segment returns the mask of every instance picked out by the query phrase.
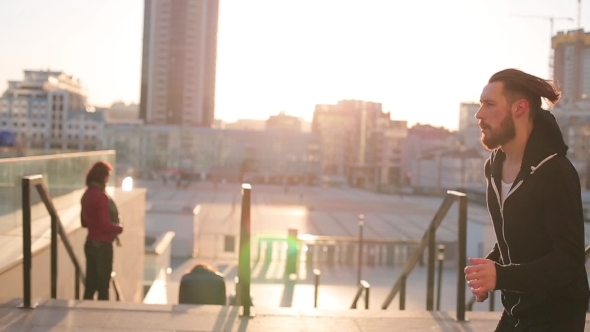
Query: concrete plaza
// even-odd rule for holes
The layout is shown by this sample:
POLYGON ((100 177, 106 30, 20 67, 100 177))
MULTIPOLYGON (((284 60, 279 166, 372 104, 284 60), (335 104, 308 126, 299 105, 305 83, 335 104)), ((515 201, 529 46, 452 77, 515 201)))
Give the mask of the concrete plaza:
MULTIPOLYGON (((375 239, 420 239, 442 201, 442 197, 399 196, 383 195, 350 188, 330 188, 299 186, 288 187, 265 185, 252 185, 252 216, 253 252, 257 250, 255 238, 259 236, 286 238, 288 228, 295 228, 302 234, 353 237, 358 236, 358 216, 362 213, 365 217, 364 237, 375 239)), ((205 182, 191 184, 188 188, 178 188, 173 184, 164 185, 156 182, 138 184, 149 188, 148 199, 150 209, 158 214, 146 214, 147 224, 167 221, 159 211, 192 210, 196 204, 200 206, 200 234, 213 234, 238 236, 241 207, 240 184, 219 184, 216 188, 213 184, 205 182)), ((304 309, 313 307, 314 280, 312 271, 307 271, 306 264, 300 262, 296 281, 291 281, 285 273, 286 245, 275 242, 271 250, 261 250, 262 256, 257 260, 253 253, 252 271, 252 289, 255 305, 262 307, 288 307, 304 309), (265 252, 269 252, 271 257, 265 257, 265 252)), ((321 270, 318 309, 349 309, 357 287, 357 266, 348 264, 332 264, 317 263, 314 267, 321 270)), ((226 277, 228 293, 232 293, 235 287, 233 280, 237 273, 237 257, 217 251, 211 254, 206 247, 199 252, 207 251, 209 255, 186 259, 178 259, 167 284, 166 300, 159 303, 175 304, 178 298, 178 283, 183 274, 199 262, 204 261, 217 267, 226 277)), ((370 309, 380 308, 391 287, 401 272, 403 265, 392 266, 362 266, 362 278, 371 284, 370 309)), ((426 268, 417 266, 407 281, 408 293, 405 307, 410 310, 423 310, 425 306, 426 268)), ((483 245, 483 226, 488 220, 487 209, 471 203, 468 210, 470 251, 475 256, 483 245)), ((441 310, 454 310, 456 301, 457 271, 455 267, 448 267, 444 270, 441 303, 441 310)), ((457 205, 449 211, 437 233, 437 240, 451 242, 457 240, 457 205)), ((487 305, 477 304, 474 310, 487 310, 487 305)), ((397 297, 390 306, 390 310, 397 310, 397 297)))

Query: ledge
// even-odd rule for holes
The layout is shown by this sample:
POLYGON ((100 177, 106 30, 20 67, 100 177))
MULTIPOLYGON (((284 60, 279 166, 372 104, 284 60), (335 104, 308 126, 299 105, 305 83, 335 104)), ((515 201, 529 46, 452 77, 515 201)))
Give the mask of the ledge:
POLYGON ((166 248, 170 246, 173 239, 176 233, 172 231, 168 231, 155 238, 155 241, 145 248, 145 253, 160 255, 166 248))

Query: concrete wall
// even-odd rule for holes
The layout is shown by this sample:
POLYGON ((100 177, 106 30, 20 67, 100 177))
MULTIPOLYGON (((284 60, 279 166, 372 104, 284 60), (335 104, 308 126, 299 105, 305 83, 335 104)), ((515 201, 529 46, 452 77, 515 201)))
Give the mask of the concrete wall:
MULTIPOLYGON (((130 192, 115 190, 113 197, 118 206, 121 220, 125 228, 124 233, 120 236, 122 247, 115 246, 114 269, 117 273, 117 278, 125 301, 134 302, 142 302, 143 292, 144 247, 145 195, 146 191, 142 189, 137 189, 130 192)), ((50 298, 50 256, 49 241, 37 238, 34 243, 45 242, 42 246, 33 245, 32 277, 32 295, 33 301, 50 298)), ((0 267, 0 293, 3 298, 23 298, 23 278, 22 253, 19 249, 19 255, 10 263, 0 267)), ((87 231, 80 227, 79 212, 79 204, 69 207, 67 211, 60 210, 60 217, 68 234, 69 240, 84 271, 85 269, 84 245, 87 231), (62 217, 76 215, 73 218, 62 217)), ((75 270, 60 239, 58 245, 58 267, 57 298, 62 299, 74 299, 75 282, 75 270)), ((35 228, 44 227, 49 228, 49 222, 41 220, 32 224, 36 235, 35 228)), ((80 290, 82 296, 85 287, 81 283, 80 290)), ((18 244, 22 246, 22 238, 18 238, 18 244)), ((115 299, 113 289, 110 298, 115 299)), ((48 231, 43 236, 48 239, 48 231)))
POLYGON ((199 226, 198 219, 199 209, 197 207, 192 211, 174 211, 170 212, 162 211, 149 211, 146 217, 146 235, 156 237, 166 232, 171 231, 176 234, 172 242, 172 246, 171 251, 172 257, 181 258, 191 258, 197 256, 197 239, 199 226))
POLYGON ((115 246, 113 269, 117 272, 117 280, 121 286, 125 301, 130 302, 142 302, 144 292, 143 288, 144 270, 145 238, 145 219, 146 189, 136 189, 129 192, 124 192, 120 190, 116 191, 113 197, 117 203, 121 221, 124 227, 124 231, 120 237, 122 247, 115 246))

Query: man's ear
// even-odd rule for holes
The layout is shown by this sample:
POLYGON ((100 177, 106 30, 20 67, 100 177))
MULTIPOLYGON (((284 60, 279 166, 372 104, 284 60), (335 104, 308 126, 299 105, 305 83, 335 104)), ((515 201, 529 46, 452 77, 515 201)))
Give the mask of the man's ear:
POLYGON ((528 115, 528 113, 530 109, 528 100, 524 99, 521 99, 515 102, 516 109, 515 112, 516 117, 520 117, 524 115, 528 115))

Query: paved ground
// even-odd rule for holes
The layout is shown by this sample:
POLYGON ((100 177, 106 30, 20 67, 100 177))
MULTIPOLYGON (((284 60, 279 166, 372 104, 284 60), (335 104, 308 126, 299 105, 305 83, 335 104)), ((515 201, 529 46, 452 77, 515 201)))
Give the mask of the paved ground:
POLYGON ((311 331, 332 332, 374 332, 389 331, 393 332, 430 331, 435 332, 492 331, 496 324, 498 313, 468 313, 469 322, 456 323, 453 312, 346 310, 340 311, 283 309, 279 308, 253 308, 254 318, 242 318, 238 307, 169 305, 154 305, 119 303, 104 303, 88 301, 71 301, 55 300, 44 302, 35 309, 18 309, 16 301, 0 302, 0 326, 3 332, 29 331, 34 332, 79 332, 129 331, 206 332, 260 332, 264 331, 305 332, 311 331))
MULTIPOLYGON (((252 193, 253 211, 253 233, 285 235, 287 225, 298 228, 300 234, 306 233, 317 235, 358 236, 358 216, 363 213, 366 222, 365 237, 387 239, 420 238, 442 201, 443 197, 430 197, 385 195, 349 188, 331 188, 300 186, 285 187, 270 185, 254 185, 252 193)), ((199 203, 203 206, 202 212, 207 220, 206 224, 214 225, 218 229, 222 227, 232 228, 233 220, 239 220, 240 194, 240 184, 220 184, 215 190, 210 183, 196 183, 185 189, 179 189, 170 184, 164 186, 157 182, 143 182, 139 184, 149 189, 148 199, 154 211, 172 210, 185 207, 192 208, 199 203)), ((442 241, 456 241, 457 208, 452 208, 436 236, 442 241)), ((471 204, 468 217, 471 223, 482 224, 488 222, 489 214, 485 208, 471 204)))

